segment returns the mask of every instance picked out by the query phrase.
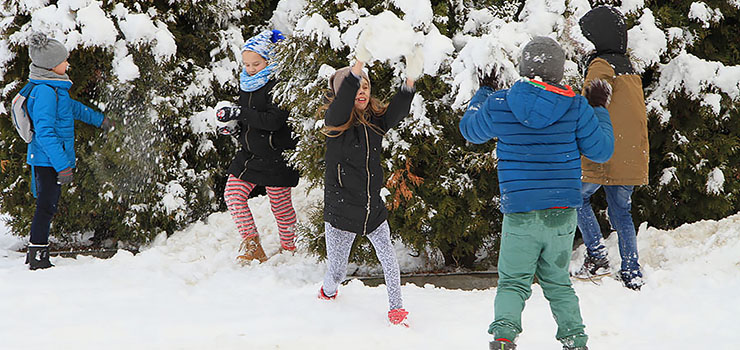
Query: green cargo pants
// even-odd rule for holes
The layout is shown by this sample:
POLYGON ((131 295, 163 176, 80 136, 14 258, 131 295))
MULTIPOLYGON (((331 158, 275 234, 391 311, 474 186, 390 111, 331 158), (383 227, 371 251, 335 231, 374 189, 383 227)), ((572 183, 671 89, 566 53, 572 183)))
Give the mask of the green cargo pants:
POLYGON ((565 345, 573 347, 585 346, 588 338, 584 331, 584 327, 580 312, 579 302, 571 283, 568 270, 577 220, 576 210, 572 208, 566 209, 555 209, 537 210, 524 213, 504 214, 501 243, 498 264, 499 279, 494 305, 495 321, 489 326, 489 332, 496 338, 504 338, 514 341, 522 330, 521 316, 526 301, 530 296, 534 276, 536 276, 550 305, 551 310, 558 327, 556 338, 565 345))

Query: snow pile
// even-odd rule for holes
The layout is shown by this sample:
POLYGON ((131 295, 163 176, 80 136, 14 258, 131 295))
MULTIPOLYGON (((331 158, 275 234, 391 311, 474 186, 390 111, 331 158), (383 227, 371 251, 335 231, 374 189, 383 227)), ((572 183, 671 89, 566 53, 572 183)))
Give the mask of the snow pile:
MULTIPOLYGON (((272 256, 266 263, 241 266, 233 261, 240 242, 236 228, 228 213, 217 213, 167 238, 161 235, 136 256, 122 250, 108 261, 90 257, 52 258, 55 268, 29 272, 23 262, 23 254, 13 250, 23 247, 24 241, 8 234, 0 222, 0 281, 0 339, 0 348, 9 349, 56 347, 80 349, 176 348, 181 349, 317 349, 330 348, 375 349, 379 347, 416 349, 482 348, 490 338, 485 331, 492 318, 494 290, 463 291, 407 284, 402 287, 405 308, 410 311, 411 329, 389 327, 386 320, 387 302, 385 286, 368 287, 355 279, 340 287, 339 298, 329 303, 315 299, 325 270, 325 264, 303 253, 276 255, 280 243, 267 197, 249 200, 267 254, 272 256), (36 329, 45 329, 41 337, 36 329)), ((627 290, 609 276, 599 283, 574 281, 589 338, 589 348, 649 350, 659 347, 682 349, 694 348, 731 349, 740 341, 740 335, 728 326, 740 311, 740 301, 734 296, 740 285, 740 214, 718 221, 704 221, 665 231, 641 225, 637 242, 647 283, 639 293, 627 290), (687 329, 712 337, 675 337, 687 329)), ((556 347, 555 326, 541 288, 536 284, 523 315, 524 331, 518 339, 519 347, 539 349, 556 347)), ((321 190, 305 191, 305 182, 292 192, 299 222, 305 222, 309 206, 321 197, 321 190)), ((614 232, 606 241, 613 270, 619 268, 617 236, 614 232)), ((421 265, 398 246, 396 253, 405 272, 421 265)), ((572 267, 582 263, 582 246, 575 253, 572 267)))

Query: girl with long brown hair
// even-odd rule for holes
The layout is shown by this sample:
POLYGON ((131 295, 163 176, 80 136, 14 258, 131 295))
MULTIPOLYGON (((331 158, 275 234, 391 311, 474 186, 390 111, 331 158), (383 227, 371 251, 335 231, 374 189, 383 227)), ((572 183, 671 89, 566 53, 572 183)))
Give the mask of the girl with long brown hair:
POLYGON ((368 76, 363 70, 365 56, 358 51, 358 61, 351 67, 341 68, 328 80, 333 94, 322 109, 325 121, 324 132, 327 137, 324 208, 325 234, 327 249, 327 270, 319 295, 319 299, 330 300, 336 298, 338 285, 344 280, 351 246, 357 234, 366 235, 371 242, 382 265, 388 292, 390 310, 388 316, 390 323, 408 325, 406 321, 408 312, 403 309, 400 285, 400 270, 393 250, 387 218, 388 212, 379 193, 385 182, 381 165, 382 138, 387 131, 398 124, 408 114, 415 91, 413 87, 414 81, 421 73, 420 57, 412 60, 407 59, 407 80, 387 105, 371 96, 371 84, 368 76))

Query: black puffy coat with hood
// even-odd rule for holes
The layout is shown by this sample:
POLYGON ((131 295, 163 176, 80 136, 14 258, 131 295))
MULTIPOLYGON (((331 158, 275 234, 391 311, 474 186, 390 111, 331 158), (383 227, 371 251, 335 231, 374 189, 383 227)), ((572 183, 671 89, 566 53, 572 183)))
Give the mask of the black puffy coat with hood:
MULTIPOLYGON (((337 137, 327 137, 325 184, 325 199, 324 220, 334 227, 342 230, 364 235, 372 232, 387 219, 388 213, 383 200, 380 196, 380 191, 384 184, 384 176, 381 164, 382 138, 386 132, 397 125, 409 112, 414 93, 412 89, 401 88, 391 100, 383 116, 371 116, 369 122, 384 132, 380 135, 367 125, 356 123, 337 137)), ((349 120, 354 104, 354 100, 360 85, 360 80, 350 73, 342 83, 334 99, 325 113, 325 124, 329 126, 341 126, 349 120)))
POLYGON ((272 101, 272 97, 270 93, 276 82, 275 80, 269 80, 266 85, 252 92, 241 91, 239 99, 241 114, 238 120, 240 127, 238 139, 242 149, 237 153, 227 172, 242 180, 266 187, 294 187, 298 184, 299 173, 288 165, 283 155, 284 150, 294 149, 297 143, 292 134, 292 130, 287 121, 289 113, 277 107, 272 101))
POLYGON ((613 68, 617 75, 628 74, 634 74, 634 70, 630 61, 626 54, 627 46, 627 30, 624 18, 615 8, 608 6, 600 6, 593 9, 586 14, 578 21, 583 34, 595 47, 595 51, 585 56, 580 63, 580 67, 584 77, 591 62, 597 58, 601 58, 607 61, 613 68))

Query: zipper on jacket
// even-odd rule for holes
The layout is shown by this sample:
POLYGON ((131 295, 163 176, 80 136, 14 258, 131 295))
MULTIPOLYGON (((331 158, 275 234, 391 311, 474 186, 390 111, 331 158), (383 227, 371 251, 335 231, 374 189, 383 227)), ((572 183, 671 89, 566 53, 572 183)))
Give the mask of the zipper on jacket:
POLYGON ((247 166, 248 162, 254 158, 254 154, 252 154, 252 156, 246 160, 245 160, 244 164, 244 168, 242 172, 239 174, 238 178, 241 179, 241 178, 247 170, 248 167, 247 166))
POLYGON ((371 202, 370 185, 370 178, 371 176, 369 168, 369 159, 370 153, 369 142, 369 138, 367 130, 367 126, 363 124, 363 128, 365 133, 366 145, 366 166, 367 180, 366 184, 367 198, 366 212, 366 216, 363 228, 363 234, 366 235, 367 233, 367 226, 369 219, 371 202))
POLYGON ((337 165, 337 174, 338 182, 340 186, 340 187, 344 187, 342 182, 341 169, 341 165, 339 162, 337 165))
MULTIPOLYGON (((248 151, 251 152, 251 150, 249 146, 248 138, 248 134, 250 129, 250 126, 247 122, 247 129, 244 135, 245 141, 246 146, 248 151)), ((251 92, 250 91, 247 108, 252 108, 251 105, 251 101, 253 93, 251 92)))

